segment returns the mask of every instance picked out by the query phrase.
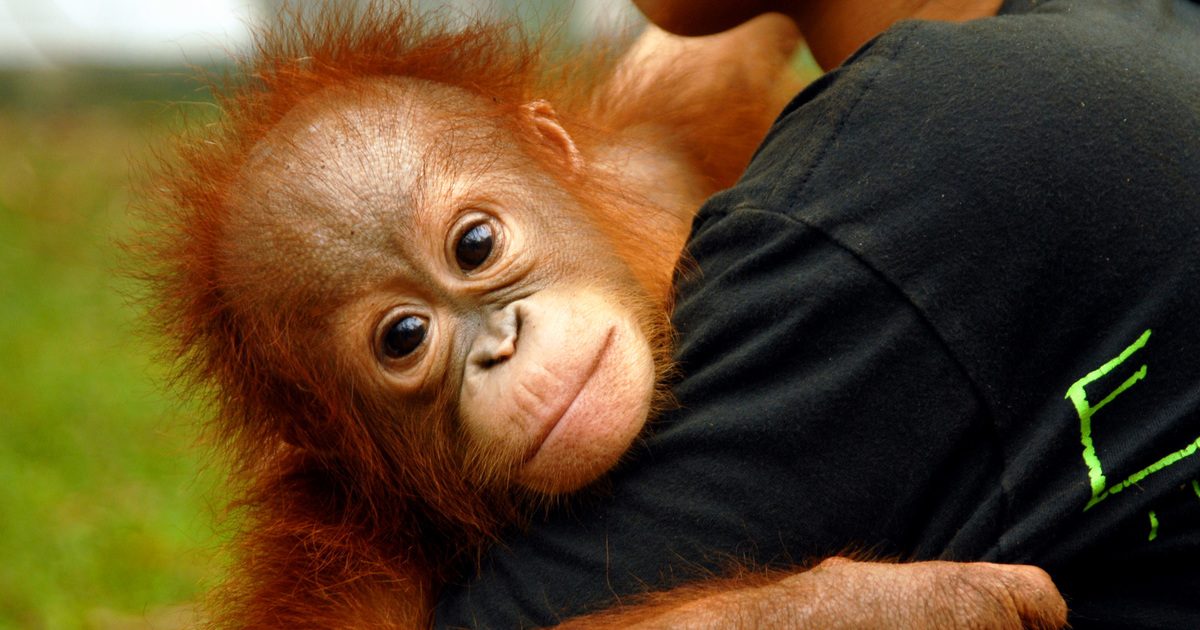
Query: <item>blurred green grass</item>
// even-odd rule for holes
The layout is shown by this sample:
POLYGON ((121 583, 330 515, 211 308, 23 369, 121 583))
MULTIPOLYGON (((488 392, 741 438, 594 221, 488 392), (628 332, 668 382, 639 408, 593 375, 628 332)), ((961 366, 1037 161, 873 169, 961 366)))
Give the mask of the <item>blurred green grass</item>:
POLYGON ((145 156, 154 139, 177 122, 178 109, 164 104, 202 98, 178 75, 92 69, 38 73, 0 73, 0 629, 142 628, 170 626, 212 573, 213 473, 205 474, 195 442, 193 413, 164 394, 162 369, 149 359, 151 347, 136 333, 133 309, 124 297, 136 288, 117 271, 123 254, 115 244, 131 233, 129 163, 145 156))

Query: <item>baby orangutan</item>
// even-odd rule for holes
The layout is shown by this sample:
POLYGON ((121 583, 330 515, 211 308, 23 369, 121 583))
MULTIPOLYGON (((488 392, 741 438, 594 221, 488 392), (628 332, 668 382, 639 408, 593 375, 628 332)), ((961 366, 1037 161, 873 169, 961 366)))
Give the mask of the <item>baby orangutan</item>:
POLYGON ((473 562, 504 527, 518 522, 534 502, 582 488, 612 467, 635 439, 661 397, 657 384, 668 367, 670 281, 695 209, 706 196, 733 182, 782 105, 777 87, 796 37, 793 25, 777 16, 708 40, 689 42, 652 30, 606 72, 602 54, 545 66, 547 51, 494 24, 439 29, 435 20, 377 7, 355 17, 333 12, 263 33, 245 81, 218 91, 224 117, 216 131, 179 138, 176 156, 157 170, 153 186, 167 197, 155 213, 154 286, 162 325, 177 344, 182 374, 213 394, 215 434, 233 458, 232 481, 245 517, 236 569, 214 599, 216 624, 241 627, 425 627, 437 584, 473 562), (702 80, 695 70, 710 65, 719 69, 702 80), (719 99, 720 116, 707 111, 719 99))
POLYGON ((733 31, 692 43, 651 30, 608 72, 593 57, 545 66, 546 52, 494 24, 439 30, 435 20, 377 7, 356 18, 332 12, 263 34, 244 81, 217 94, 225 117, 215 131, 180 138, 177 155, 158 170, 154 186, 166 196, 154 244, 154 293, 161 301, 160 322, 175 343, 183 375, 212 394, 215 434, 231 458, 236 503, 245 513, 232 575, 213 597, 212 624, 240 628, 427 628, 439 584, 472 566, 483 549, 540 502, 580 489, 612 469, 665 398, 661 384, 668 369, 671 279, 694 212, 703 198, 734 181, 782 105, 780 79, 796 39, 793 25, 776 15, 762 18, 733 31))

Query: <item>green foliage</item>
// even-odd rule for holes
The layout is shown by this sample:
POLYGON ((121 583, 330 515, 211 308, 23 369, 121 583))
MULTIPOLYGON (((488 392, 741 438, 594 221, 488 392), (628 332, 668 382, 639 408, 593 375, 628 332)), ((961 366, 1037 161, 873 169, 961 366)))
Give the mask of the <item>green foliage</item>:
POLYGON ((122 254, 115 244, 131 232, 129 162, 145 156, 152 139, 176 120, 166 102, 198 99, 178 77, 93 70, 34 75, 0 74, 0 323, 0 628, 167 628, 178 621, 165 613, 194 600, 203 580, 212 575, 214 541, 211 531, 214 473, 204 474, 195 443, 194 411, 171 402, 163 387, 162 370, 149 359, 150 347, 136 335, 133 310, 124 297, 135 289, 117 272, 122 254))

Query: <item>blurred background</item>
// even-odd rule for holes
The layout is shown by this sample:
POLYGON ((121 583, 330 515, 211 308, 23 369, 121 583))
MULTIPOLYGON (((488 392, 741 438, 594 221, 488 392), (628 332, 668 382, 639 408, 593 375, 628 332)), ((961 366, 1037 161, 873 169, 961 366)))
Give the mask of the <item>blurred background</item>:
MULTIPOLYGON (((198 594, 219 574, 221 560, 213 522, 221 513, 219 471, 207 469, 195 429, 198 413, 167 390, 163 368, 151 359, 152 345, 140 336, 128 296, 137 289, 122 273, 121 241, 137 228, 130 215, 132 166, 145 159, 189 110, 211 112, 211 102, 188 66, 219 70, 248 40, 247 22, 273 15, 283 0, 0 0, 0 629, 168 629, 186 623, 198 594)), ((447 5, 457 14, 517 14, 533 26, 550 19, 570 38, 592 38, 639 21, 628 0, 577 0, 569 5, 553 0, 427 0, 414 2, 422 9, 447 5)))

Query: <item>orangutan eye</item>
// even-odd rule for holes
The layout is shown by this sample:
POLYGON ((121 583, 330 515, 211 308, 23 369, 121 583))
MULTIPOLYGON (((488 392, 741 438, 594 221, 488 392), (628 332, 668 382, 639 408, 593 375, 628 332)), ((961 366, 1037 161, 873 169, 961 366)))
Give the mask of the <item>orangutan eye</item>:
POLYGON ((423 318, 411 315, 400 318, 388 329, 383 338, 383 352, 388 358, 398 359, 408 355, 418 348, 426 337, 428 322, 423 318))
POLYGON ((456 260, 462 270, 468 272, 478 268, 486 262, 493 249, 494 239, 492 227, 487 223, 479 223, 467 230, 460 238, 455 249, 456 260))

